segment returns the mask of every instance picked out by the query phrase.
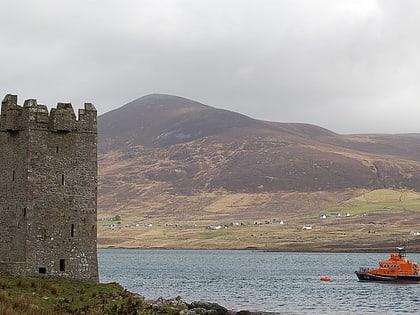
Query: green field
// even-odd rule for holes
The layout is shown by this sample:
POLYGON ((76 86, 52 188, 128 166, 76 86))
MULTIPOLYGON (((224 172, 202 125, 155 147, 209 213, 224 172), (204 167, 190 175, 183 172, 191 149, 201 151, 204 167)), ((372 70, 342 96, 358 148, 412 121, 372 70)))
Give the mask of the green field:
POLYGON ((412 235, 415 231, 420 230, 420 194, 412 191, 383 189, 370 192, 323 209, 317 209, 304 214, 291 215, 281 224, 273 224, 272 217, 260 218, 261 225, 248 220, 240 221, 240 215, 237 216, 241 226, 233 226, 227 222, 196 221, 192 222, 179 222, 175 225, 168 226, 167 222, 162 219, 156 222, 150 227, 133 228, 130 221, 122 220, 120 224, 113 229, 99 227, 99 247, 178 248, 201 249, 239 249, 254 248, 267 250, 304 251, 347 251, 388 250, 401 241, 409 241, 412 250, 420 250, 420 236, 412 235), (214 224, 220 224, 223 228, 216 230, 212 230, 207 227, 214 224), (305 230, 302 226, 310 226, 311 230, 305 230))
POLYGON ((388 212, 415 211, 420 211, 420 194, 412 191, 405 191, 385 189, 381 189, 370 192, 356 198, 354 198, 328 209, 328 212, 333 213, 344 213, 348 212, 356 215, 374 213, 383 211, 388 212))

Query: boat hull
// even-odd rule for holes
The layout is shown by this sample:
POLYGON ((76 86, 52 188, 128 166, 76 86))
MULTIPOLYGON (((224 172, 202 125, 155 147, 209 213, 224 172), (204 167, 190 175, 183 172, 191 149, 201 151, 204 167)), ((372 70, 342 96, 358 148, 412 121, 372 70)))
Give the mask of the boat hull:
POLYGON ((360 281, 372 281, 391 282, 395 282, 416 283, 420 283, 420 275, 414 275, 410 276, 404 275, 390 275, 378 274, 374 274, 367 272, 362 272, 356 271, 355 273, 360 281))

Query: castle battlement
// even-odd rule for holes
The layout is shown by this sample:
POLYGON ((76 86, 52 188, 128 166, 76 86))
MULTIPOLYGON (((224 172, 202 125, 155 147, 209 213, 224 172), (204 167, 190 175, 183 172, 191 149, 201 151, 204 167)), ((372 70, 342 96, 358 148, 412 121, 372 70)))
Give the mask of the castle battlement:
POLYGON ((33 129, 46 130, 60 132, 86 132, 97 133, 97 112, 95 106, 90 103, 84 103, 84 109, 78 109, 78 120, 75 114, 71 103, 58 103, 56 108, 52 108, 49 113, 47 106, 43 105, 37 103, 36 99, 29 99, 25 101, 23 106, 17 104, 17 95, 7 94, 2 101, 0 117, 0 131, 17 131, 29 129, 33 129))

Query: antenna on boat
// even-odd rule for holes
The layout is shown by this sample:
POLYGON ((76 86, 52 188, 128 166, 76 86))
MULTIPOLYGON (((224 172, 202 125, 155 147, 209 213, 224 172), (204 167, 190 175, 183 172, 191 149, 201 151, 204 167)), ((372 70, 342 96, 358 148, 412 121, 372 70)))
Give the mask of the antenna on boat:
POLYGON ((401 258, 406 257, 406 248, 404 247, 397 247, 398 253, 401 258))
POLYGON ((398 253, 399 254, 401 258, 406 257, 406 250, 408 246, 408 241, 406 240, 402 240, 404 241, 400 241, 401 246, 397 247, 398 253))

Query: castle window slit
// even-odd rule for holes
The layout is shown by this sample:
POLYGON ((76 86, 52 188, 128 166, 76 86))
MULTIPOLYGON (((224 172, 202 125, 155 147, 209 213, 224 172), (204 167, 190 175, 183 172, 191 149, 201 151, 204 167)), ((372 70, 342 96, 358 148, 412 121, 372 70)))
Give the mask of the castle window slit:
POLYGON ((15 170, 12 170, 12 181, 15 181, 15 170))
POLYGON ((74 224, 71 224, 71 237, 74 237, 74 231, 75 227, 74 224))
POLYGON ((39 274, 46 274, 46 267, 39 267, 39 274))
POLYGON ((64 185, 65 185, 65 178, 63 173, 61 176, 61 184, 64 185))
POLYGON ((59 264, 61 273, 62 272, 66 271, 65 270, 65 259, 60 259, 59 264))

